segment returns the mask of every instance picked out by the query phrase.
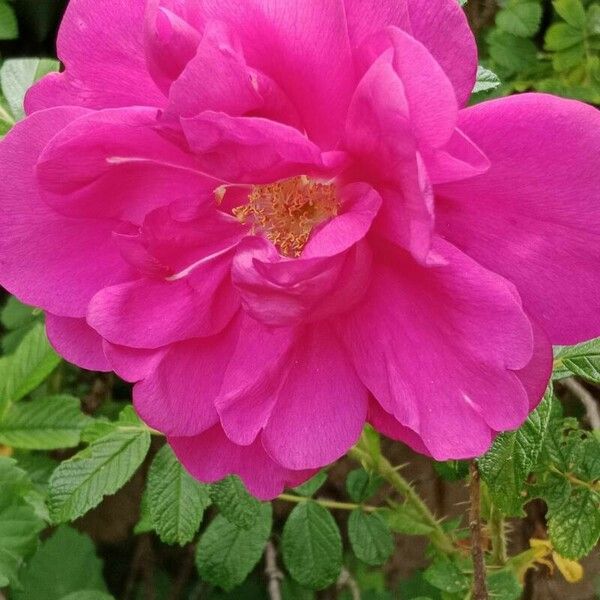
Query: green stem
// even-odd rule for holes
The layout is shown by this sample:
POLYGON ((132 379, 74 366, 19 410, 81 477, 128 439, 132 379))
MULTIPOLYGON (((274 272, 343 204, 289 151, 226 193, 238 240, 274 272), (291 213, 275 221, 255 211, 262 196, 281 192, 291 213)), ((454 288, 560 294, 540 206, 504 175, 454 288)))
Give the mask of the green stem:
POLYGON ((320 505, 326 508, 352 511, 353 510, 360 509, 367 512, 373 512, 379 509, 373 506, 340 502, 324 499, 313 499, 309 497, 305 497, 286 494, 280 494, 277 499, 298 504, 311 500, 320 505))
POLYGON ((492 548, 492 564, 496 566, 504 566, 508 560, 506 530, 506 525, 504 517, 500 510, 493 505, 490 510, 490 518, 488 525, 490 533, 492 548))
POLYGON ((358 446, 350 449, 349 456, 378 474, 384 479, 398 492, 404 497, 407 504, 414 508, 421 518, 423 523, 432 528, 428 536, 433 545, 445 554, 452 554, 456 552, 455 546, 436 518, 413 487, 392 465, 386 458, 381 455, 374 457, 358 446))

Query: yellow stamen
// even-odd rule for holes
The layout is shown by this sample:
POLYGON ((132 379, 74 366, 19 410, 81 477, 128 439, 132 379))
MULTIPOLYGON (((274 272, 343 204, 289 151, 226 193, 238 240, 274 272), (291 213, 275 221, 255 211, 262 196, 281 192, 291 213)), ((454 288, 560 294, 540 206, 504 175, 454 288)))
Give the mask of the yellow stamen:
POLYGON ((243 223, 251 224, 253 233, 262 233, 276 246, 283 255, 290 257, 300 256, 311 235, 313 228, 328 219, 338 214, 339 205, 334 185, 315 182, 303 175, 272 184, 253 185, 248 203, 233 210, 233 214, 243 223))

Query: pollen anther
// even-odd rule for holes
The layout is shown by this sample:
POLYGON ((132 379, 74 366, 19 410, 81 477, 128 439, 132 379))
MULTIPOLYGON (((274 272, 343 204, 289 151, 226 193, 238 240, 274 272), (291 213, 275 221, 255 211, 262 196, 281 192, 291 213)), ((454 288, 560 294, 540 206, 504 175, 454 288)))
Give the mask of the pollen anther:
POLYGON ((250 224, 253 234, 261 233, 275 245, 283 255, 290 257, 299 257, 308 241, 314 228, 328 219, 337 215, 339 207, 335 186, 331 184, 315 182, 303 175, 275 183, 253 186, 247 204, 234 209, 233 213, 242 223, 250 224))

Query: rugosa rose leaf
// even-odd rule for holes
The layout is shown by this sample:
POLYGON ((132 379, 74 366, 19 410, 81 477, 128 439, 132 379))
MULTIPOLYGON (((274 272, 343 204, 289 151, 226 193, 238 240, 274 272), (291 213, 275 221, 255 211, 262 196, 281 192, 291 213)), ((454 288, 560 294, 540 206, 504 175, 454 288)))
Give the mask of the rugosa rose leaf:
POLYGON ((71 0, 59 35, 58 53, 66 68, 37 82, 25 98, 28 116, 0 143, 0 283, 23 301, 46 310, 50 341, 63 356, 85 368, 115 372, 134 384, 134 405, 147 424, 165 433, 176 455, 196 478, 210 483, 236 473, 256 496, 267 499, 308 479, 321 467, 343 455, 356 441, 366 423, 438 460, 470 458, 486 451, 497 432, 517 428, 541 399, 552 368, 551 344, 570 344, 600 335, 600 169, 600 114, 591 106, 546 95, 525 94, 464 108, 475 81, 477 60, 474 40, 457 0, 103 0, 71 0))

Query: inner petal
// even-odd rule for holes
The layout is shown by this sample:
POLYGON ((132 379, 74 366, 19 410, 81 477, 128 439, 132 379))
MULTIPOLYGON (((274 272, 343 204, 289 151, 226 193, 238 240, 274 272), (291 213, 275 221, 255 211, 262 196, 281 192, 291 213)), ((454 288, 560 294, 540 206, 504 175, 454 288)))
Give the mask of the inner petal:
POLYGON ((275 183, 252 186, 247 203, 234 209, 233 213, 242 223, 250 225, 253 234, 261 234, 274 244, 283 256, 299 258, 314 228, 338 215, 340 204, 335 185, 331 183, 324 183, 312 180, 306 176, 298 176, 275 183))

